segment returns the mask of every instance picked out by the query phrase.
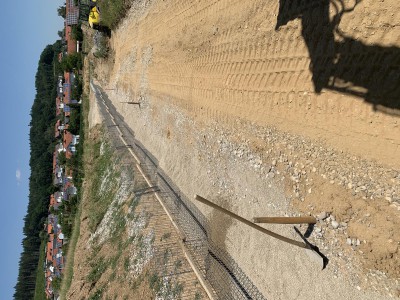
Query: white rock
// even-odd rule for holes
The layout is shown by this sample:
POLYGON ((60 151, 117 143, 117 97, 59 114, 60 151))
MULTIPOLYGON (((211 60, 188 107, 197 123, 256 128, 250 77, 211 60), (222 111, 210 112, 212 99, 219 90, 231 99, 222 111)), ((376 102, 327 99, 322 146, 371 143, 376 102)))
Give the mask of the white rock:
POLYGON ((316 216, 318 220, 323 220, 327 218, 328 216, 327 212, 322 212, 316 216))
POLYGON ((337 221, 333 220, 332 223, 331 222, 333 228, 336 229, 339 227, 339 223, 337 221))

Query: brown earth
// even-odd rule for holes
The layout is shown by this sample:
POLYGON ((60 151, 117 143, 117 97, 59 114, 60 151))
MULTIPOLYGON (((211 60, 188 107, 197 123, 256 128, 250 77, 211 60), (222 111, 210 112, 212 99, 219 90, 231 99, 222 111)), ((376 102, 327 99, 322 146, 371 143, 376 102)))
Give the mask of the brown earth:
POLYGON ((186 260, 180 245, 180 238, 169 219, 155 197, 151 193, 137 196, 134 191, 142 189, 147 183, 136 173, 132 179, 124 173, 122 165, 130 162, 121 153, 117 153, 119 163, 113 158, 108 168, 114 169, 105 180, 106 176, 95 179, 91 174, 98 174, 99 167, 95 167, 98 156, 94 145, 105 139, 98 123, 99 117, 99 111, 93 111, 93 104, 89 118, 92 128, 87 143, 85 156, 86 176, 83 192, 79 230, 79 237, 74 254, 67 257, 74 260, 72 281, 65 299, 171 299, 175 297, 181 299, 204 299, 205 294, 195 274, 186 260), (98 195, 93 190, 93 186, 100 181, 101 185, 100 189, 107 185, 111 186, 112 190, 105 189, 102 194, 112 194, 112 201, 108 207, 94 200, 98 195), (104 215, 97 225, 93 226, 93 216, 99 213, 104 215), (123 173, 117 181, 112 177, 119 172, 123 173))
MULTIPOLYGON (((399 246, 400 146, 398 75, 398 64, 392 64, 392 74, 383 58, 398 59, 400 44, 400 3, 396 1, 346 1, 343 5, 341 19, 335 18, 338 1, 279 8, 279 1, 137 1, 127 18, 110 40, 113 54, 107 62, 101 62, 96 69, 97 78, 103 83, 114 103, 141 141, 157 157, 161 165, 187 195, 201 194, 250 219, 257 215, 288 215, 329 213, 330 217, 318 223, 310 238, 331 261, 322 273, 311 266, 297 250, 259 235, 234 222, 226 222, 203 206, 198 206, 215 222, 216 238, 224 240, 226 248, 265 295, 273 299, 300 299, 321 297, 325 299, 382 299, 399 296, 400 262, 399 246), (142 103, 140 109, 120 102, 136 99, 142 103), (332 228, 335 221, 339 222, 339 229, 332 228)), ((276 231, 293 236, 293 230, 283 226, 272 226, 276 231)))

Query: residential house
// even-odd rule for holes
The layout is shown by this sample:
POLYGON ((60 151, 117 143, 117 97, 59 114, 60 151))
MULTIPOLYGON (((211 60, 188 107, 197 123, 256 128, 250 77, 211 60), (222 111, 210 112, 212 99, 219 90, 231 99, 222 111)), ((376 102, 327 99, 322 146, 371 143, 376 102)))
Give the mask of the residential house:
MULTIPOLYGON (((66 83, 63 84, 63 96, 64 94, 63 101, 64 107, 70 103, 71 97, 71 84, 66 82, 66 83)), ((65 113, 65 110, 64 111, 65 113)))
POLYGON ((56 149, 53 153, 53 174, 54 176, 56 169, 57 164, 58 166, 58 155, 59 153, 56 149))
POLYGON ((56 202, 59 203, 61 203, 63 199, 63 193, 62 191, 58 191, 54 193, 54 197, 56 202))
POLYGON ((73 175, 73 169, 68 167, 67 165, 65 168, 64 176, 69 179, 72 179, 73 175))
POLYGON ((70 197, 76 195, 77 193, 77 188, 76 188, 71 180, 72 179, 66 178, 64 179, 63 190, 63 200, 68 201, 69 201, 70 197))
POLYGON ((74 0, 66 0, 65 5, 66 3, 66 14, 65 21, 66 25, 76 25, 78 24, 79 12, 79 6, 76 6, 74 0))
POLYGON ((46 272, 46 286, 45 291, 47 300, 48 299, 53 299, 53 294, 54 292, 51 285, 52 281, 52 276, 50 271, 48 272, 50 273, 48 276, 46 272))
POLYGON ((55 186, 59 186, 63 184, 63 177, 64 179, 63 171, 63 167, 57 164, 55 170, 55 174, 53 179, 53 183, 55 186))
POLYGON ((68 25, 65 25, 65 38, 67 46, 67 54, 71 54, 76 53, 76 40, 73 39, 72 34, 72 26, 68 25))
MULTIPOLYGON (((53 193, 50 197, 50 201, 49 210, 51 206, 52 207, 54 208, 54 210, 58 210, 61 200, 60 202, 56 201, 54 194, 53 193)), ((50 226, 52 231, 54 229, 52 224, 49 224, 48 229, 50 226)))
POLYGON ((65 104, 64 107, 63 112, 64 110, 64 113, 65 119, 64 119, 67 124, 67 120, 69 124, 69 119, 71 112, 71 107, 69 105, 65 104))
POLYGON ((60 152, 64 151, 63 146, 63 145, 61 142, 55 146, 55 151, 53 153, 53 175, 55 176, 57 172, 56 172, 59 165, 59 163, 58 156, 60 152))
POLYGON ((52 262, 53 260, 53 252, 54 238, 54 234, 49 234, 49 241, 47 243, 46 260, 48 262, 52 262))
POLYGON ((63 148, 66 154, 66 158, 68 159, 72 157, 72 156, 76 151, 75 145, 79 143, 79 135, 75 135, 71 134, 68 130, 64 130, 63 139, 63 148))
POLYGON ((55 126, 55 138, 59 138, 61 136, 62 130, 66 129, 65 128, 65 125, 61 123, 61 120, 57 120, 55 126))
POLYGON ((62 76, 59 76, 57 82, 57 96, 59 97, 63 97, 63 80, 62 76))
POLYGON ((66 7, 65 28, 65 38, 67 45, 67 54, 71 54, 77 52, 77 42, 72 36, 72 25, 76 25, 78 24, 79 12, 79 7, 75 5, 74 0, 66 0, 66 7))
POLYGON ((75 74, 72 72, 64 72, 64 77, 65 81, 63 85, 63 92, 64 96, 63 103, 67 105, 71 103, 72 98, 71 97, 71 88, 73 85, 75 81, 75 74))
POLYGON ((53 228, 52 224, 48 224, 47 229, 47 233, 50 234, 53 232, 53 228))
POLYGON ((57 96, 56 99, 56 116, 59 116, 61 113, 61 109, 63 108, 63 104, 60 96, 57 96))

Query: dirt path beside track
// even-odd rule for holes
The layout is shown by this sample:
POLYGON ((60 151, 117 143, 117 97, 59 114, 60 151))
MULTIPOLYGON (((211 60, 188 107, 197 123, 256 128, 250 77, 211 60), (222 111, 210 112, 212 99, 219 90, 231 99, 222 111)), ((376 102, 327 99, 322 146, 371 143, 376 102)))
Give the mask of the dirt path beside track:
MULTIPOLYGON (((134 130, 139 140, 157 157, 161 166, 187 195, 200 194, 250 219, 257 215, 277 215, 320 214, 325 211, 329 217, 319 222, 310 238, 330 260, 327 269, 322 272, 313 267, 302 252, 265 237, 200 206, 215 223, 215 238, 222 243, 257 286, 271 299, 302 299, 319 297, 325 299, 383 299, 400 296, 398 285, 400 274, 399 234, 400 164, 400 135, 398 97, 396 89, 381 92, 385 99, 381 99, 373 82, 374 70, 383 76, 384 54, 398 59, 400 4, 396 1, 363 1, 352 10, 352 2, 345 5, 350 12, 344 14, 335 30, 328 26, 335 13, 334 6, 307 6, 286 8, 277 1, 142 1, 136 2, 127 18, 111 39, 112 57, 96 67, 97 78, 103 83, 115 105, 134 130), (141 101, 140 107, 123 102, 141 101), (322 26, 309 27, 319 22, 322 26)), ((276 226, 272 229, 288 236, 295 236, 291 227, 276 226)), ((388 70, 395 81, 399 66, 394 62, 388 70)))

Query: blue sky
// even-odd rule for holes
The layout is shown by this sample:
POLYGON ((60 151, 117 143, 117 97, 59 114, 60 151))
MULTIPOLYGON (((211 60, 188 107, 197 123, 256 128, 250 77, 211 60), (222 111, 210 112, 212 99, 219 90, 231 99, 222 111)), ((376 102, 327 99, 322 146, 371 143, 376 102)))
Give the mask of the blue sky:
POLYGON ((32 105, 35 93, 34 80, 40 53, 47 44, 53 44, 58 38, 57 32, 63 28, 63 21, 57 14, 57 7, 62 5, 65 1, 53 0, 37 0, 35 1, 2 1, 2 7, 0 11, 0 36, 2 40, 0 46, 0 93, 2 108, 2 115, 0 119, 0 133, 1 139, 0 156, 1 174, 0 229, 0 240, 2 244, 0 248, 0 299, 12 299, 18 271, 18 263, 21 250, 23 219, 26 213, 28 200, 29 156, 29 135, 30 109, 32 105))

